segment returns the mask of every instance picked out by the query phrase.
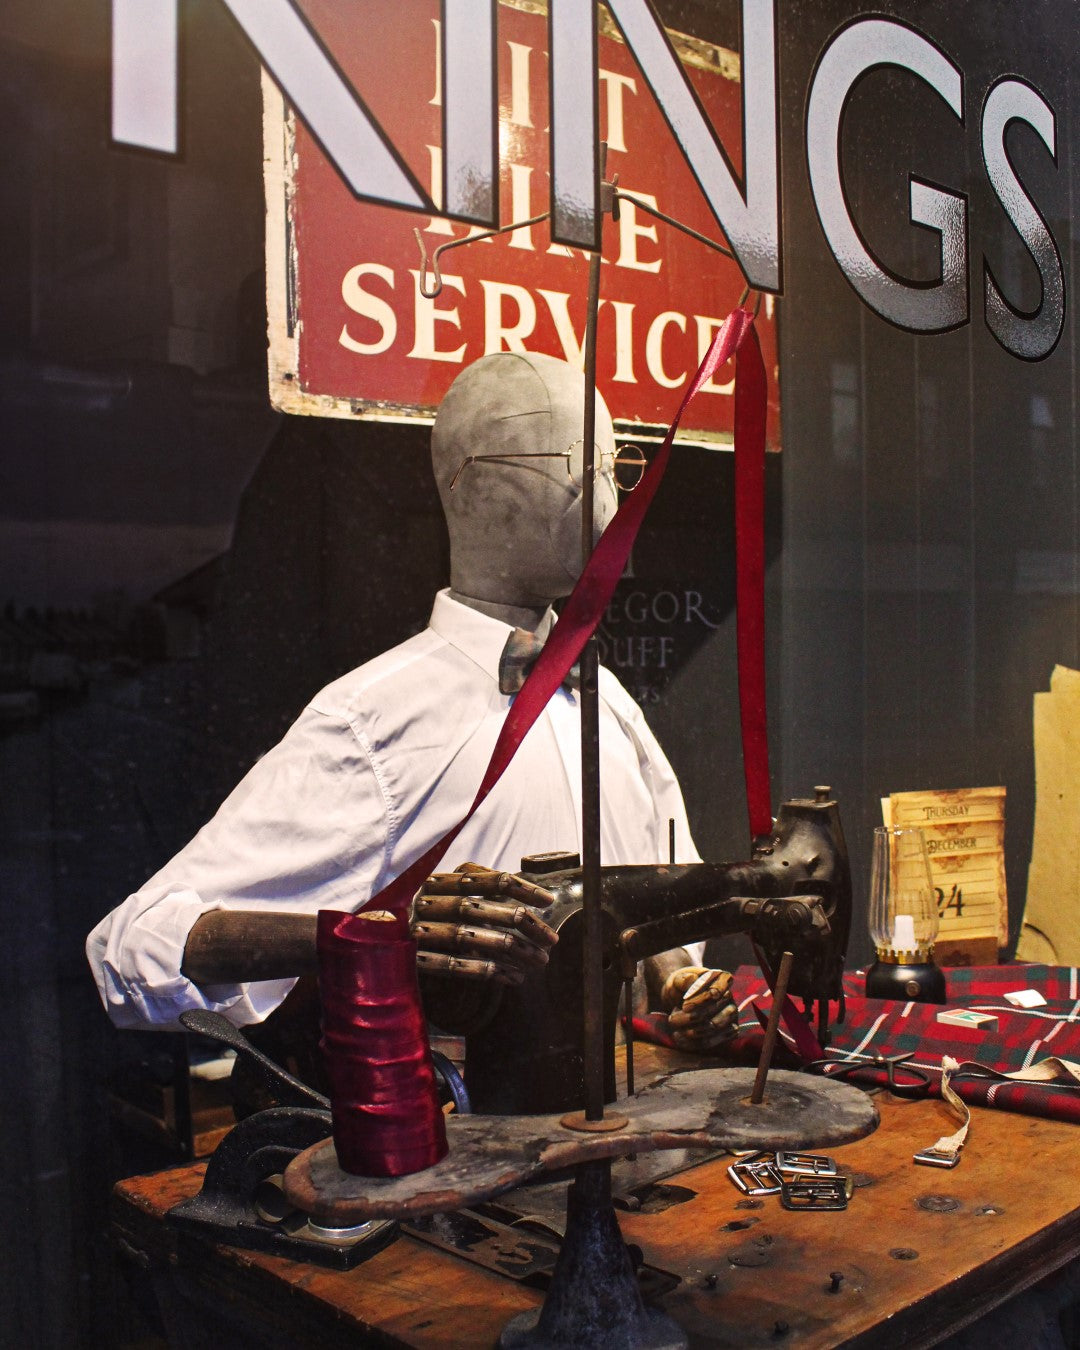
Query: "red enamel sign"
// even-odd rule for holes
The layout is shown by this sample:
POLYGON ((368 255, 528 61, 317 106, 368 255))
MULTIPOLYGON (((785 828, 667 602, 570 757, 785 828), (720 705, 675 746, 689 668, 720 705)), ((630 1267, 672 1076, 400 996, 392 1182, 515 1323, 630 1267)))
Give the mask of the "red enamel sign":
MULTIPOLYGON (((584 337, 588 255, 551 242, 546 221, 453 249, 441 257, 442 291, 434 300, 421 294, 422 256, 413 232, 418 229, 428 251, 471 232, 463 225, 355 199, 300 120, 288 114, 275 88, 266 81, 266 142, 272 399, 283 411, 400 420, 428 419, 462 366, 493 350, 522 348, 580 361, 584 337)), ((598 385, 621 431, 643 433, 668 423, 711 338, 743 294, 745 283, 736 263, 651 215, 631 201, 620 201, 618 221, 605 217, 598 336, 598 385)), ((337 0, 305 0, 304 10, 321 41, 353 84, 410 170, 436 201, 440 192, 439 6, 431 2, 342 4, 337 0)), ((719 243, 718 226, 618 30, 606 23, 599 40, 600 133, 608 143, 606 175, 626 191, 719 243)), ((520 1, 498 4, 500 219, 506 225, 548 210, 548 75, 546 15, 520 1)), ((738 57, 722 48, 671 35, 692 85, 738 174, 742 141, 738 57)), ((698 397, 686 438, 730 441, 733 411, 731 372, 724 370, 698 397)), ((758 324, 770 382, 769 445, 779 448, 776 336, 772 297, 764 297, 758 324)))

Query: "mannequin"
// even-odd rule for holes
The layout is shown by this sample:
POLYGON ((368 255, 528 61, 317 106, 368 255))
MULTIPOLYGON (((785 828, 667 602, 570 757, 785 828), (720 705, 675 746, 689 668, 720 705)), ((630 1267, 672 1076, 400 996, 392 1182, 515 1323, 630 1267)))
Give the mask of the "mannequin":
MULTIPOLYGON (((502 354, 479 360, 458 375, 439 408, 432 437, 433 468, 450 536, 451 596, 515 626, 534 631, 550 617, 551 601, 567 596, 581 573, 582 555, 580 506, 582 462, 583 381, 578 371, 551 356, 502 354)), ((618 508, 613 468, 615 444, 611 415, 598 395, 596 425, 597 480, 594 495, 594 542, 618 508)))
MULTIPOLYGON (((554 622, 550 603, 569 594, 581 570, 582 374, 561 361, 536 354, 502 353, 483 358, 459 374, 439 409, 432 438, 433 467, 450 534, 451 587, 437 598, 431 629, 322 690, 276 749, 260 760, 193 842, 93 930, 86 947, 105 1005, 120 1026, 168 1026, 186 1006, 215 1007, 239 1024, 261 1021, 285 999, 295 978, 314 968, 316 910, 358 907, 452 825, 468 805, 510 699, 496 687, 494 665, 511 628, 544 639, 554 622)), ((435 909, 414 922, 421 973, 491 984, 519 983, 528 967, 543 963, 556 935, 541 921, 545 896, 512 874, 523 853, 578 847, 571 781, 573 695, 559 691, 457 847, 474 848, 482 863, 475 892, 487 901, 464 923, 435 909)), ((602 783, 610 786, 605 862, 660 862, 668 815, 675 819, 683 861, 696 860, 675 778, 634 704, 605 671, 602 783)), ((701 970, 682 950, 654 959, 649 979, 654 1001, 673 1009, 672 1025, 688 1045, 710 1046, 727 1035, 735 1009, 679 1005, 701 970)), ((598 398, 594 535, 597 539, 617 507, 612 419, 598 398)))

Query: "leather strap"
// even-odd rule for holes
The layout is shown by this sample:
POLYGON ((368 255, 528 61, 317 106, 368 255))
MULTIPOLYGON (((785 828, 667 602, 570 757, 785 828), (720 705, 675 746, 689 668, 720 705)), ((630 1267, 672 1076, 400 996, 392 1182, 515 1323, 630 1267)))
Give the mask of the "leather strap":
POLYGON ((956 1094, 951 1085, 951 1080, 960 1068, 960 1063, 946 1054, 942 1059, 941 1096, 961 1122, 960 1128, 952 1134, 940 1137, 934 1144, 914 1154, 913 1161, 924 1165, 951 1168, 958 1164, 961 1151, 967 1139, 971 1122, 971 1112, 966 1103, 956 1094))

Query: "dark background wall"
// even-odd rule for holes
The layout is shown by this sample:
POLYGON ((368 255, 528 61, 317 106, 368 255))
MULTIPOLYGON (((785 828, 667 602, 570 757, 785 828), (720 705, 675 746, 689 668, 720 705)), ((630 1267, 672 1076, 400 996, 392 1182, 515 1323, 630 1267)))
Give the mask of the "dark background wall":
POLYGON ((1033 815, 1032 694, 1047 687, 1054 663, 1076 666, 1080 654, 1080 481, 1077 470, 1075 269, 1076 153, 1076 9, 1057 4, 887 4, 874 7, 923 29, 960 65, 965 77, 965 126, 959 125, 935 94, 910 75, 877 71, 856 87, 844 124, 843 153, 852 212, 879 257, 902 277, 931 280, 939 267, 931 233, 905 224, 908 173, 967 195, 971 323, 948 334, 911 336, 882 321, 859 301, 828 251, 810 196, 799 118, 814 61, 830 34, 859 6, 794 2, 781 4, 786 254, 782 381, 785 426, 780 697, 774 720, 782 748, 782 793, 820 774, 839 788, 858 873, 865 877, 868 831, 880 820, 878 799, 889 791, 1003 784, 1007 787, 1007 867, 1013 940, 1022 914, 1033 815), (979 121, 985 92, 1003 74, 1032 82, 1057 112, 1057 164, 1029 127, 1013 125, 1006 144, 1021 179, 1049 224, 1063 258, 1067 303, 1064 334, 1052 354, 1038 363, 1019 360, 997 344, 982 318, 983 259, 1018 309, 1035 310, 1041 301, 1036 268, 990 188, 981 162, 979 121))
MULTIPOLYGON (((108 147, 108 8, 103 0, 11 0, 0 16, 0 100, 7 134, 0 232, 0 895, 0 1007, 10 1036, 0 1076, 0 1265, 8 1274, 0 1345, 130 1344, 140 1332, 105 1239, 108 1180, 162 1161, 110 1129, 103 1084, 152 1041, 111 1033, 84 966, 86 930, 182 844, 323 682, 421 627, 446 570, 445 544, 422 431, 277 416, 265 396, 258 65, 217 0, 185 0, 183 159, 176 163, 108 147)), ((963 66, 972 116, 959 128, 910 77, 877 73, 855 91, 843 141, 852 206, 874 245, 898 273, 931 280, 937 262, 926 233, 904 224, 909 171, 969 194, 972 323, 948 335, 916 338, 890 327, 859 302, 827 250, 809 195, 802 127, 809 73, 829 34, 861 8, 840 0, 779 3, 785 292, 781 305, 783 452, 768 468, 770 700, 775 801, 829 781, 840 793, 860 894, 880 795, 893 789, 1006 784, 1012 931, 1022 908, 1033 809, 1031 700, 1057 662, 1080 665, 1080 485, 1075 434, 1076 349, 1072 299, 1076 10, 1062 0, 958 6, 921 0, 874 7, 924 28, 963 66), (1003 72, 1031 79, 1058 113, 1057 165, 1024 127, 1010 131, 1009 149, 1062 250, 1069 301, 1063 340, 1045 362, 1026 364, 1006 354, 984 328, 980 298, 983 254, 1021 308, 1039 303, 1034 267, 984 180, 976 129, 984 89, 1003 72)), ((611 662, 642 702, 682 778, 699 847, 712 858, 746 852, 734 661, 730 456, 691 449, 678 455, 603 631, 611 662), (631 640, 650 633, 674 639, 664 668, 631 640), (683 599, 670 622, 645 615, 657 596, 683 599)), ((672 26, 737 47, 738 5, 670 2, 663 10, 672 26)), ((858 919, 851 958, 868 951, 858 919)))

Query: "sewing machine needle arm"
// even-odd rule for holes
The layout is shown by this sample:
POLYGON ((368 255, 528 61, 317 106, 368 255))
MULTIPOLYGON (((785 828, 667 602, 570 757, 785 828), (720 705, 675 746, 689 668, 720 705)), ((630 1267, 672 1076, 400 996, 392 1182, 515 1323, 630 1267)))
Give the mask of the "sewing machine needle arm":
POLYGON ((631 926, 623 930, 620 937, 621 946, 632 958, 641 959, 657 951, 711 937, 742 932, 750 935, 758 941, 794 940, 802 944, 818 945, 827 939, 830 929, 820 896, 793 897, 730 897, 710 905, 631 926))

